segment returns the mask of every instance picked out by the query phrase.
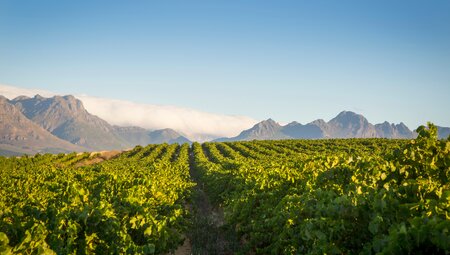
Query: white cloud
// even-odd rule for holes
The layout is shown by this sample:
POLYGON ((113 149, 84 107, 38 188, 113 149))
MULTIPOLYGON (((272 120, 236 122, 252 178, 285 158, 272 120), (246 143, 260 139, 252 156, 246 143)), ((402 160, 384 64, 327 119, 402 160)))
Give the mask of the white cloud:
MULTIPOLYGON (((96 115, 114 125, 125 126, 138 126, 149 129, 154 129, 171 128, 186 135, 189 139, 197 141, 203 141, 219 137, 230 137, 238 135, 242 130, 247 129, 255 124, 258 120, 243 116, 235 116, 209 113, 187 108, 165 105, 140 104, 127 101, 94 97, 86 95, 74 95, 82 101, 86 109, 91 113, 96 115)), ((20 95, 31 96, 38 94, 47 97, 55 95, 55 93, 42 90, 19 88, 0 84, 0 94, 10 99, 12 99, 20 95)))
POLYGON ((0 84, 0 95, 2 95, 9 99, 12 99, 18 96, 22 95, 31 97, 37 94, 38 94, 45 97, 49 97, 55 95, 55 93, 49 92, 44 90, 34 89, 30 89, 22 88, 0 84))

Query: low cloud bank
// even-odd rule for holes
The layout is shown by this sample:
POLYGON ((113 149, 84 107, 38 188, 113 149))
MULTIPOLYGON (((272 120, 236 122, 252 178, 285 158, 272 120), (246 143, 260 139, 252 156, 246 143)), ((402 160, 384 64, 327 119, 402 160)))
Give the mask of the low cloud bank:
MULTIPOLYGON (((137 126, 149 129, 154 129, 171 128, 183 134, 191 140, 198 141, 205 141, 220 137, 230 137, 238 135, 242 130, 247 129, 255 124, 258 120, 243 116, 235 116, 209 113, 182 107, 163 105, 142 104, 134 103, 129 101, 101 98, 84 95, 73 95, 82 101, 86 109, 91 113, 98 116, 111 124, 121 126, 137 126)), ((55 95, 55 93, 42 90, 20 88, 12 86, 0 85, 0 94, 10 99, 23 95, 32 97, 37 94, 47 97, 55 95)))
POLYGON ((78 96, 83 102, 86 108, 93 113, 108 121, 109 123, 121 126, 129 126, 131 125, 143 127, 149 129, 154 129, 171 128, 185 134, 188 138, 196 140, 202 140, 226 136, 235 136, 241 131, 250 127, 256 123, 256 120, 242 116, 233 116, 214 114, 191 109, 173 106, 143 104, 139 104, 127 101, 106 99, 80 95, 82 96, 78 96))
POLYGON ((32 89, 22 88, 6 85, 0 84, 0 95, 2 95, 9 99, 13 99, 18 96, 24 95, 25 96, 32 97, 37 94, 38 94, 44 97, 50 97, 56 95, 56 93, 53 93, 48 91, 36 89, 32 89))

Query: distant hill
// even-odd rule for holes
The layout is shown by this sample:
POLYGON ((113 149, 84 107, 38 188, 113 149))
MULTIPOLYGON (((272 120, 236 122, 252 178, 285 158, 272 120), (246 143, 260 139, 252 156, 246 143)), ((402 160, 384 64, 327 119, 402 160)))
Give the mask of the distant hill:
POLYGON ((440 138, 446 138, 450 136, 450 127, 443 127, 437 126, 438 130, 438 134, 440 138))
POLYGON ((181 144, 186 143, 190 143, 192 142, 172 129, 166 129, 150 131, 139 127, 122 127, 114 126, 116 132, 123 140, 127 141, 127 144, 131 147, 137 145, 155 144, 164 143, 170 143, 168 144, 177 143, 181 144))
POLYGON ((27 154, 44 153, 48 152, 53 153, 77 151, 82 151, 87 149, 56 137, 29 119, 10 101, 4 97, 0 95, 0 155, 16 155, 27 154))
POLYGON ((151 143, 167 143, 171 144, 176 143, 191 143, 191 141, 186 138, 175 131, 173 129, 167 128, 168 129, 164 129, 152 131, 147 134, 150 138, 151 143))
MULTIPOLYGON (((236 141, 259 140, 292 139, 315 139, 338 138, 380 138, 403 139, 408 139, 416 137, 416 133, 408 128, 404 123, 396 124, 392 124, 388 122, 384 122, 380 124, 373 125, 363 116, 350 111, 343 111, 334 118, 327 122, 321 119, 316 120, 304 125, 295 121, 283 126, 271 119, 266 120, 256 124, 250 129, 242 131, 238 136, 230 138, 220 138, 213 141, 236 141)), ((450 134, 450 128, 442 127, 438 127, 439 138, 447 138, 450 134)))

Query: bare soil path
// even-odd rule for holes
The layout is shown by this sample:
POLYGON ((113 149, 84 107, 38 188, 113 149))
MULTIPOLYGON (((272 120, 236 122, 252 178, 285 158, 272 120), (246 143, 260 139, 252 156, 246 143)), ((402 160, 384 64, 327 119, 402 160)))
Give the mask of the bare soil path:
POLYGON ((196 169, 192 152, 190 154, 190 173, 193 181, 197 183, 193 193, 192 204, 188 206, 192 217, 192 224, 186 234, 187 238, 184 245, 179 248, 175 253, 179 255, 192 254, 199 255, 214 254, 223 255, 234 254, 233 250, 234 242, 230 241, 232 239, 228 232, 224 223, 223 211, 219 208, 212 205, 205 191, 205 188, 196 169), (185 247, 190 244, 189 248, 185 247))

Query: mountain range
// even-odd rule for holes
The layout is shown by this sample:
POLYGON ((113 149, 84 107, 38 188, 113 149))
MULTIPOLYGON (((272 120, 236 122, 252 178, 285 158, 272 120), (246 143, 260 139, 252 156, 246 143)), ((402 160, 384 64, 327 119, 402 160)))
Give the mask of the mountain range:
MULTIPOLYGON (((242 131, 238 136, 230 138, 219 138, 214 141, 238 141, 261 140, 292 139, 319 139, 342 138, 380 138, 403 139, 410 139, 416 137, 416 133, 408 128, 404 123, 396 124, 392 124, 388 122, 373 125, 363 116, 350 111, 343 111, 334 118, 327 122, 321 119, 316 120, 304 125, 295 121, 283 126, 271 119, 265 120, 255 125, 250 129, 242 131)), ((450 128, 444 127, 438 127, 439 137, 444 138, 448 137, 450 133, 450 128)))
POLYGON ((33 97, 20 96, 11 100, 0 95, 0 155, 15 155, 51 152, 52 153, 76 151, 94 151, 124 149, 140 145, 146 145, 152 143, 185 143, 190 141, 186 138, 172 129, 154 130, 148 130, 137 127, 123 127, 113 126, 102 119, 89 113, 84 107, 81 101, 72 96, 56 96, 48 98, 37 95, 33 97))
MULTIPOLYGON (((188 139, 178 132, 169 128, 157 130, 149 130, 134 126, 125 127, 112 125, 100 118, 88 112, 84 107, 82 102, 73 96, 55 96, 48 98, 37 95, 33 97, 20 96, 10 100, 0 95, 0 155, 14 155, 44 153, 53 153, 77 151, 95 151, 125 149, 140 145, 164 143, 192 143, 188 139)), ((295 121, 283 126, 271 119, 261 121, 249 129, 242 131, 238 136, 229 138, 219 138, 213 141, 234 141, 288 139, 316 139, 339 138, 383 138, 406 139, 414 138, 417 134, 404 124, 393 124, 386 122, 373 125, 363 116, 350 111, 343 111, 334 118, 327 122, 319 119, 307 124, 301 124, 295 121)), ((450 128, 438 127, 439 137, 444 139, 450 135, 450 128)))

